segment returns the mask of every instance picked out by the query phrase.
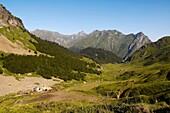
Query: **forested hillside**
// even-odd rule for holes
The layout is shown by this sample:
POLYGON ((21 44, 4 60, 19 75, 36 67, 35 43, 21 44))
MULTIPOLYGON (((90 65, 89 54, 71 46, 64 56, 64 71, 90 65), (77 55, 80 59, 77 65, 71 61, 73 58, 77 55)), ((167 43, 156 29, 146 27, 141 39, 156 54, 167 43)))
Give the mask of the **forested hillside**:
POLYGON ((36 55, 32 56, 18 55, 11 54, 3 58, 4 59, 3 66, 3 67, 7 69, 11 72, 19 74, 20 73, 21 74, 35 72, 40 75, 46 78, 56 77, 60 78, 64 80, 69 80, 74 79, 79 80, 83 80, 86 74, 87 73, 91 73, 98 74, 102 73, 94 69, 96 65, 92 64, 90 64, 81 60, 80 61, 81 57, 79 54, 71 52, 63 47, 55 43, 47 41, 42 40, 33 35, 29 34, 38 42, 34 42, 30 41, 35 45, 37 51, 38 51, 45 54, 46 55, 36 55), (91 67, 87 67, 88 64, 91 67), (75 71, 77 72, 72 72, 75 71))
POLYGON ((92 59, 98 63, 104 64, 111 63, 121 63, 122 61, 122 59, 113 53, 112 52, 101 49, 93 48, 89 47, 89 48, 84 49, 79 52, 86 57, 88 57, 92 59))

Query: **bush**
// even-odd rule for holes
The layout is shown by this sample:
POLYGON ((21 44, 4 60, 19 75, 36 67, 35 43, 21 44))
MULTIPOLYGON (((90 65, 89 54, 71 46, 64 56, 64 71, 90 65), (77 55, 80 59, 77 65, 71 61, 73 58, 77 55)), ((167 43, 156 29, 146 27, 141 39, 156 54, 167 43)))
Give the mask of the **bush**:
POLYGON ((122 102, 125 103, 131 104, 144 103, 152 104, 155 103, 155 99, 151 97, 142 95, 143 96, 137 96, 123 99, 122 102))
POLYGON ((160 83, 147 84, 143 84, 142 86, 142 84, 139 86, 131 87, 124 91, 122 97, 128 97, 126 96, 131 97, 142 95, 151 96, 158 94, 162 92, 168 92, 166 91, 170 90, 170 82, 158 82, 160 83))
POLYGON ((141 74, 139 74, 134 71, 128 71, 130 72, 125 72, 119 76, 118 75, 117 79, 126 80, 132 77, 140 75, 141 74))
POLYGON ((154 113, 170 113, 170 108, 168 107, 164 108, 162 108, 155 110, 154 109, 154 113))
POLYGON ((166 76, 167 79, 170 80, 170 71, 169 71, 166 76))
POLYGON ((0 74, 3 74, 3 71, 1 67, 0 68, 0 74))

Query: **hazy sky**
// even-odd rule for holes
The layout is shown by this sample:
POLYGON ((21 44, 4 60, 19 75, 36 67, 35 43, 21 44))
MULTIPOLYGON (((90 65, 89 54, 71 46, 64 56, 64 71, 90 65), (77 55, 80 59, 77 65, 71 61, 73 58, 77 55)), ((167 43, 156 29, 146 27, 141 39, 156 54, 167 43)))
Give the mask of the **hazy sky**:
POLYGON ((59 32, 63 34, 73 34, 83 30, 87 33, 89 33, 96 29, 101 30, 114 30, 114 29, 126 34, 132 33, 136 33, 141 31, 145 33, 152 41, 156 41, 159 38, 166 35, 170 35, 170 0, 0 0, 0 3, 4 5, 12 14, 22 19, 25 26, 28 30, 43 29, 55 31, 59 32))

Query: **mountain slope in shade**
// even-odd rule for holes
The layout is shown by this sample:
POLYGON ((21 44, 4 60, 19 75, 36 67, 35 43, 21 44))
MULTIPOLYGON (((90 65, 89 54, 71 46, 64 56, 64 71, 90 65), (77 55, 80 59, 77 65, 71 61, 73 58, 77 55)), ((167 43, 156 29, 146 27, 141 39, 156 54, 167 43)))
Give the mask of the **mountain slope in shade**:
POLYGON ((82 31, 76 34, 70 35, 63 35, 57 32, 54 32, 46 30, 40 30, 38 29, 30 32, 35 35, 36 35, 36 36, 41 38, 41 39, 50 41, 55 42, 61 45, 66 47, 70 47, 72 46, 77 42, 82 39, 86 36, 86 33, 82 31))
POLYGON ((88 48, 81 50, 80 53, 86 57, 88 57, 99 63, 103 64, 112 63, 118 63, 122 62, 122 59, 113 53, 112 52, 101 49, 94 48, 88 47, 88 48))
POLYGON ((150 39, 141 32, 134 35, 134 34, 125 35, 120 32, 119 32, 115 30, 111 30, 105 31, 107 30, 101 31, 95 30, 97 31, 95 31, 91 33, 85 38, 79 41, 73 46, 70 49, 74 51, 79 51, 88 47, 96 48, 100 48, 105 50, 110 51, 114 53, 120 57, 125 59, 131 55, 142 46, 146 44, 151 42, 150 39))
POLYGON ((144 63, 142 64, 146 66, 148 65, 152 65, 150 64, 161 62, 159 63, 163 62, 161 63, 166 62, 170 62, 170 36, 166 36, 168 37, 164 37, 158 40, 157 42, 151 43, 142 47, 138 50, 130 57, 129 56, 128 61, 139 62, 144 63))

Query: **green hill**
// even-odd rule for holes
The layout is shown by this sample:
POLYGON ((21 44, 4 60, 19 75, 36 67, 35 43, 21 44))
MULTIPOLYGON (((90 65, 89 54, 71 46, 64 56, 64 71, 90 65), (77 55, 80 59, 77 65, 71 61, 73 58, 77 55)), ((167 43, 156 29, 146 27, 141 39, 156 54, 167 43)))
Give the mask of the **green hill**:
MULTIPOLYGON (((36 48, 35 54, 40 53, 40 55, 22 55, 12 54, 8 53, 8 55, 0 59, 3 61, 3 68, 5 68, 9 71, 13 73, 19 74, 32 73, 34 72, 46 78, 56 77, 60 78, 64 80, 68 80, 73 79, 79 80, 83 79, 86 74, 84 73, 94 73, 99 74, 100 72, 96 70, 95 70, 91 68, 95 68, 95 66, 81 60, 81 56, 76 53, 74 53, 61 46, 57 44, 52 42, 44 41, 40 39, 33 35, 31 35, 28 31, 27 34, 33 39, 37 41, 28 40, 30 41, 28 42, 36 48), (87 67, 87 65, 94 66, 92 67, 87 67), (76 73, 74 72, 72 71, 76 71, 76 73)), ((25 31, 21 31, 17 33, 22 33, 25 31)))
POLYGON ((93 48, 89 47, 89 48, 84 49, 79 52, 83 55, 83 56, 88 57, 92 59, 98 63, 106 64, 107 63, 118 63, 122 62, 122 59, 118 57, 118 56, 113 53, 112 52, 101 49, 93 48))

